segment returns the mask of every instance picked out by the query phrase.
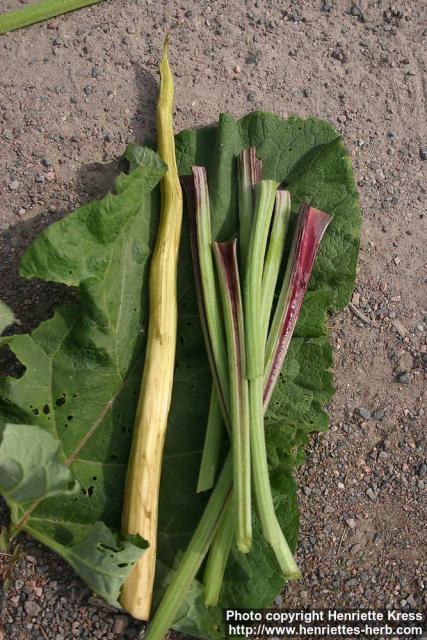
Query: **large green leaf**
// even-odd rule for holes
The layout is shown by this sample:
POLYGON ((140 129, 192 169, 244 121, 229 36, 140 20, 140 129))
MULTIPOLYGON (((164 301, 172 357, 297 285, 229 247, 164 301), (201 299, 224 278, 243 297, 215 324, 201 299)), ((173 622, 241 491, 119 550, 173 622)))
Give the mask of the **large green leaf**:
MULTIPOLYGON (((60 442, 60 459, 67 464, 82 488, 78 494, 45 498, 28 516, 24 528, 63 555, 89 583, 90 572, 72 560, 66 549, 77 548, 80 558, 85 556, 78 544, 84 539, 83 524, 96 528, 98 520, 118 530, 125 473, 144 349, 147 261, 152 247, 158 214, 156 193, 149 195, 163 170, 150 151, 133 146, 126 153, 133 173, 118 178, 116 195, 82 208, 42 232, 23 259, 22 274, 77 286, 80 302, 73 307, 61 309, 30 336, 16 336, 5 339, 26 368, 23 378, 3 381, 1 389, 0 416, 8 422, 38 426, 60 442)), ((327 309, 339 310, 346 304, 354 282, 360 222, 358 200, 349 160, 336 131, 326 122, 291 118, 285 121, 269 114, 255 113, 238 122, 228 115, 221 116, 218 127, 182 132, 177 138, 177 155, 181 174, 189 174, 193 164, 206 165, 211 195, 214 237, 225 239, 237 232, 235 158, 241 149, 254 145, 264 162, 264 175, 286 183, 292 194, 294 212, 302 198, 335 216, 324 238, 297 329, 266 419, 270 469, 278 516, 293 549, 297 544, 298 514, 292 468, 301 461, 309 432, 327 429, 327 417, 322 407, 333 393, 330 369, 332 361, 325 320, 327 309)), ((171 571, 189 540, 207 498, 195 493, 210 390, 210 379, 196 305, 187 227, 184 223, 179 268, 179 320, 176 368, 161 487, 159 530, 159 566, 156 596, 160 597, 171 571)), ((221 596, 222 606, 268 606, 284 582, 255 522, 255 549, 245 557, 233 550, 221 596)), ((174 626, 195 635, 213 638, 221 634, 220 610, 205 610, 199 584, 196 580, 174 626)), ((28 510, 28 505, 18 505, 15 525, 28 510)))
POLYGON ((0 380, 0 419, 7 423, 0 449, 0 488, 11 509, 13 534, 23 529, 64 556, 93 589, 116 606, 121 584, 145 546, 139 538, 121 539, 107 528, 119 529, 123 488, 136 397, 138 392, 145 334, 147 298, 146 294, 147 266, 156 232, 157 200, 151 193, 166 169, 155 154, 149 152, 144 158, 144 165, 116 180, 116 195, 107 195, 102 201, 85 206, 45 230, 23 257, 21 275, 65 283, 78 288, 80 304, 57 310, 53 318, 43 323, 30 335, 19 335, 3 338, 26 368, 21 379, 11 377, 0 380), (69 483, 74 486, 78 480, 79 490, 70 491, 69 483))

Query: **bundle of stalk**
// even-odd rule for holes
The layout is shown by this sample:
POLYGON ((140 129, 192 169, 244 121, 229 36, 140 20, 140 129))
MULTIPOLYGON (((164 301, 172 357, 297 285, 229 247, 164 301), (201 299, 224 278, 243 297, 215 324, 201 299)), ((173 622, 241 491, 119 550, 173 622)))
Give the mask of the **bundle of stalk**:
POLYGON ((300 573, 277 518, 270 485, 264 427, 264 415, 282 367, 299 314, 321 239, 331 219, 328 215, 302 202, 296 217, 292 217, 290 194, 272 180, 262 179, 262 162, 256 158, 256 148, 242 151, 238 160, 238 186, 240 227, 239 238, 222 243, 212 241, 210 206, 207 177, 204 167, 193 167, 192 176, 183 179, 187 199, 194 272, 199 311, 213 381, 207 426, 198 483, 198 492, 213 489, 199 524, 146 633, 148 640, 162 638, 173 621, 191 583, 207 555, 203 579, 206 606, 217 605, 230 550, 234 540, 240 552, 247 553, 251 551, 253 514, 257 513, 264 537, 271 546, 284 577, 288 580, 300 578, 300 573), (225 425, 231 446, 221 471, 217 474, 225 425), (252 505, 254 493, 256 510, 252 505))

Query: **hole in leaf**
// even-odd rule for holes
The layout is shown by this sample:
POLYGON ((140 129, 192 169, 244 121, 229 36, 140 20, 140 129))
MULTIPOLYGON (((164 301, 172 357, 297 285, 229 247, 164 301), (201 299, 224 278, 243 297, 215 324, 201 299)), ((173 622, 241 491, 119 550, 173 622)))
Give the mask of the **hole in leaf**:
POLYGON ((74 418, 72 417, 74 416, 70 415, 68 417, 67 415, 67 420, 70 421, 74 418))
POLYGON ((50 409, 48 404, 45 404, 43 407, 43 412, 46 416, 47 415, 50 413, 50 409))
POLYGON ((87 495, 90 497, 92 497, 94 491, 94 487, 92 486, 90 486, 87 490, 87 495))
POLYGON ((64 396, 57 399, 55 403, 57 407, 58 406, 59 407, 64 405, 66 401, 65 394, 64 395, 64 396))
POLYGON ((97 480, 97 476, 92 476, 92 480, 96 481, 97 480))
POLYGON ((36 407, 35 409, 33 409, 32 413, 37 416, 39 415, 39 411, 36 407))
POLYGON ((128 565, 128 563, 119 563, 117 566, 120 568, 127 567, 128 565))

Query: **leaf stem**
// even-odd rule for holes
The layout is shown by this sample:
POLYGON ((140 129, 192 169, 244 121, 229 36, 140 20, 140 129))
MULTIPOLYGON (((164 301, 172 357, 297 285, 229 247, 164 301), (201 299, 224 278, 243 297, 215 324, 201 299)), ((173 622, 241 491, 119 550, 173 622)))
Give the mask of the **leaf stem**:
POLYGON ((275 199, 275 194, 278 183, 272 180, 262 180, 256 187, 257 198, 256 203, 245 276, 244 293, 245 326, 247 359, 246 366, 246 375, 249 380, 263 375, 264 365, 264 346, 262 342, 262 332, 259 320, 261 311, 263 273, 264 269, 264 260, 270 225, 275 199))
POLYGON ((205 592, 205 602, 206 606, 217 606, 224 575, 235 532, 235 521, 232 502, 235 496, 230 495, 226 505, 222 513, 221 519, 210 549, 203 577, 203 581, 205 592))
POLYGON ((278 522, 274 506, 270 483, 267 460, 267 455, 265 439, 263 401, 263 377, 257 377, 249 381, 249 397, 251 421, 251 443, 252 477, 257 506, 264 537, 272 547, 283 574, 287 579, 299 579, 301 575, 285 537, 278 522))
POLYGON ((223 417, 215 386, 212 384, 210 403, 206 431, 199 473, 197 487, 197 493, 208 491, 214 486, 218 463, 221 441, 223 433, 223 417))
POLYGON ((126 610, 138 619, 148 619, 150 614, 156 559, 158 504, 162 458, 172 392, 177 332, 177 300, 176 287, 177 267, 182 216, 182 195, 176 163, 172 113, 174 91, 172 74, 168 60, 168 41, 166 37, 160 67, 161 82, 157 113, 158 151, 161 158, 166 162, 168 169, 160 184, 161 196, 161 206, 159 226, 150 268, 148 333, 144 369, 136 415, 125 489, 122 522, 123 533, 140 534, 149 544, 149 548, 132 570, 122 588, 121 603, 126 610))
POLYGON ((300 207, 284 278, 281 290, 268 337, 265 352, 264 403, 268 405, 271 396, 281 370, 298 317, 321 240, 331 220, 329 215, 304 203, 300 207))
POLYGON ((262 281, 261 304, 261 321, 262 343, 265 345, 267 338, 275 291, 284 250, 285 240, 290 218, 291 202, 289 191, 277 190, 275 198, 275 208, 271 232, 269 240, 262 281))
POLYGON ((250 551, 252 540, 250 437, 249 424, 248 386, 245 374, 246 362, 242 304, 237 259, 237 240, 225 243, 213 243, 222 303, 226 340, 228 355, 231 434, 234 472, 233 479, 235 498, 236 524, 236 543, 241 552, 246 553, 250 551))
POLYGON ((66 13, 98 3, 101 0, 43 0, 39 2, 29 5, 17 10, 4 13, 0 17, 0 34, 2 34, 28 26, 66 13))
POLYGON ((229 454, 213 491, 197 527, 177 569, 174 573, 157 610, 145 633, 144 640, 163 640, 176 618, 183 599, 196 575, 211 544, 218 526, 225 504, 229 495, 232 479, 232 463, 231 454, 229 454))
POLYGON ((254 186, 261 180, 262 162, 256 158, 256 150, 253 146, 252 148, 243 150, 240 154, 238 164, 238 192, 239 214, 240 227, 239 236, 241 265, 246 268, 253 219, 254 197, 254 186))

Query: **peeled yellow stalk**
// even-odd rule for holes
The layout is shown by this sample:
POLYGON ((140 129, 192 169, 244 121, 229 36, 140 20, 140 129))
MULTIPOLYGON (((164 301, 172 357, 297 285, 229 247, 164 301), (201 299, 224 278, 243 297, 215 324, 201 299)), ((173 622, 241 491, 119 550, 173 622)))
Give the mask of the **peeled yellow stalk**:
POLYGON ((134 429, 132 445, 127 475, 122 522, 123 533, 139 534, 149 542, 149 547, 134 567, 122 588, 121 604, 133 617, 143 620, 149 620, 155 571, 159 491, 162 457, 172 390, 177 328, 177 309, 176 276, 182 217, 182 195, 176 163, 172 116, 173 102, 173 78, 168 60, 168 41, 166 37, 160 68, 161 83, 157 112, 158 153, 169 168, 161 182, 161 211, 157 239, 150 267, 149 296, 149 325, 144 370, 134 429))

